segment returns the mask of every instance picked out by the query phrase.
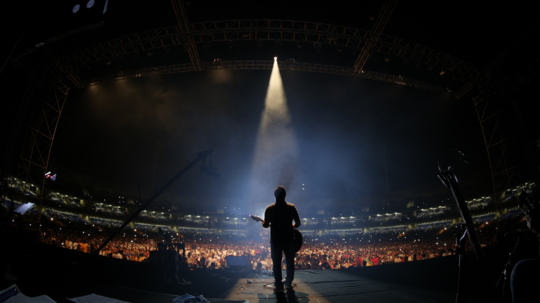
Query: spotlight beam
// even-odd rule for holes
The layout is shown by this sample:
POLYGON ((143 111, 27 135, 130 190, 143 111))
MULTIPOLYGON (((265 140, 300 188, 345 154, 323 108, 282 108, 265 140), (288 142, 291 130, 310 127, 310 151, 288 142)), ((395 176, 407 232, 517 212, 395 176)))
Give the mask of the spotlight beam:
POLYGON ((297 143, 291 123, 291 119, 287 103, 287 100, 278 64, 277 57, 274 57, 274 61, 266 95, 264 109, 262 113, 256 143, 252 167, 252 172, 249 196, 250 202, 259 202, 262 204, 269 204, 273 200, 272 196, 273 188, 278 185, 283 185, 287 187, 293 184, 298 160, 298 152, 297 143))

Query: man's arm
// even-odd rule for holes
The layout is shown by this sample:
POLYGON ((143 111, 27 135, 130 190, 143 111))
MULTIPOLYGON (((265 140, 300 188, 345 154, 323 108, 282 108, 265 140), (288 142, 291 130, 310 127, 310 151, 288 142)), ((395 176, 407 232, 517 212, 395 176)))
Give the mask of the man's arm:
POLYGON ((264 228, 268 228, 270 225, 270 223, 268 215, 269 215, 268 208, 266 208, 263 221, 262 220, 262 225, 264 228))
POLYGON ((295 206, 294 209, 294 218, 293 218, 295 225, 294 223, 293 228, 297 228, 301 225, 301 221, 299 217, 298 211, 297 210, 295 206))

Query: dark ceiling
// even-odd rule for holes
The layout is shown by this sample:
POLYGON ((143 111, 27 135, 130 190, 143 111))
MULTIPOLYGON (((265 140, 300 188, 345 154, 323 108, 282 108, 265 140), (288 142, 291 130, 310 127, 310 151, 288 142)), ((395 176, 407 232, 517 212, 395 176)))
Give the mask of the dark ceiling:
MULTIPOLYGON (((291 111, 303 114, 297 130, 307 138, 322 133, 336 140, 332 125, 339 124, 343 141, 333 141, 340 148, 348 148, 347 141, 359 134, 349 130, 359 128, 358 119, 375 130, 384 125, 387 136, 374 135, 371 141, 386 147, 397 164, 392 179, 396 189, 414 188, 426 184, 433 184, 432 155, 428 164, 417 164, 426 158, 425 151, 399 151, 400 146, 435 145, 434 151, 446 144, 434 141, 451 137, 450 142, 470 146, 479 165, 477 172, 484 176, 486 172, 485 151, 471 100, 457 101, 410 89, 398 90, 383 83, 369 84, 348 79, 309 75, 299 78, 290 72, 283 75, 289 98, 311 98, 319 110, 311 113, 306 103, 291 104, 291 111), (350 105, 354 98, 342 94, 343 87, 359 95, 371 88, 362 98, 377 101, 370 105, 350 105), (324 92, 336 102, 347 105, 340 109, 316 99, 324 92), (417 168, 427 178, 410 178, 417 168), (324 83, 330 87, 325 91, 309 83, 324 83), (401 102, 386 101, 400 94, 404 95, 401 102), (295 87, 304 89, 303 93, 295 92, 295 87), (320 117, 313 121, 308 117, 320 117)), ((520 38, 520 34, 536 28, 538 16, 532 1, 520 5, 503 4, 482 5, 468 1, 400 1, 382 34, 395 36, 445 51, 482 68, 504 51, 509 51, 498 68, 500 72, 510 72, 535 54, 531 32, 520 38)), ((142 177, 131 179, 117 170, 129 170, 138 159, 145 156, 142 146, 151 142, 132 144, 139 137, 154 138, 159 131, 151 128, 142 134, 130 130, 127 135, 108 136, 109 130, 100 130, 106 117, 112 120, 125 109, 113 109, 96 119, 82 113, 92 111, 89 90, 72 90, 69 102, 81 105, 66 108, 52 157, 55 167, 65 167, 105 180, 124 178, 131 184, 150 182, 142 177), (110 171, 98 177, 97 163, 73 158, 91 157, 92 146, 103 142, 114 150, 98 163, 108 166, 110 171), (116 147, 114 142, 123 136, 133 138, 116 147), (135 152, 126 157, 126 150, 141 149, 139 155, 135 152), (123 156, 127 162, 122 166, 114 166, 123 156), (84 121, 86 128, 74 127, 84 121)), ((371 29, 382 7, 383 1, 335 1, 309 4, 299 1, 190 1, 185 3, 189 22, 240 19, 279 19, 320 22, 371 29)), ((4 38, 1 57, 5 59, 22 34, 22 39, 15 49, 15 53, 79 24, 69 13, 75 4, 85 1, 72 0, 60 5, 42 1, 25 2, 15 1, 3 5, 2 13, 4 38)), ((176 19, 170 1, 141 1, 111 0, 104 20, 106 26, 60 42, 70 47, 93 43, 143 30, 175 25, 176 19)), ((261 47, 255 46, 255 42, 245 42, 230 46, 224 42, 199 51, 202 62, 218 58, 225 60, 270 60, 273 55, 305 62, 352 66, 358 55, 350 50, 339 51, 328 45, 317 51, 310 46, 301 48, 285 43, 279 47, 269 42, 261 47)), ((216 97, 204 91, 205 75, 174 75, 160 82, 128 82, 140 88, 157 83, 164 91, 173 89, 176 83, 193 83, 190 89, 193 96, 200 92, 200 107, 192 105, 190 109, 198 113, 208 129, 221 127, 216 120, 223 118, 216 113, 226 111, 236 133, 246 135, 239 130, 257 125, 258 118, 241 114, 261 110, 256 106, 237 103, 233 110, 209 101, 216 97)), ((398 58, 387 58, 374 54, 366 65, 366 69, 415 79, 459 89, 463 83, 433 71, 408 65, 398 58)), ((106 73, 112 70, 190 62, 186 53, 179 49, 166 56, 142 56, 109 66, 101 63, 85 73, 106 73)), ((18 97, 24 90, 17 71, 9 67, 0 77, 5 81, 1 91, 11 96, 15 106, 7 107, 4 112, 15 111, 18 97)), ((363 186, 332 184, 331 195, 344 190, 353 195, 384 192, 382 180, 370 182, 361 178, 357 181, 369 185, 363 186)), ((266 87, 266 74, 258 72, 252 77, 244 73, 234 72, 236 84, 262 90, 266 87)), ((530 105, 529 91, 520 93, 525 119, 532 122, 536 108, 530 105)), ((125 93, 112 83, 99 88, 120 100, 125 93)), ((229 100, 251 97, 225 87, 229 100)), ((230 188, 215 194, 231 194, 239 183, 229 183, 221 186, 230 188)), ((224 144, 221 140, 232 140, 220 134, 221 139, 210 140, 204 144, 224 144)), ((248 141, 227 149, 244 148, 254 142, 248 141)), ((148 176, 152 164, 145 163, 143 175, 148 176)), ((309 166, 321 160, 315 157, 304 164, 309 166)), ((189 132, 182 130, 181 140, 189 139, 189 132)), ((175 170, 162 168, 163 175, 169 175, 175 170)), ((191 158, 187 152, 180 157, 185 161, 191 158)), ((208 136, 205 132, 195 131, 193 135, 208 136)), ((178 114, 187 121, 194 116, 178 114)), ((325 143, 305 143, 310 147, 325 143)), ((533 137, 538 133, 533 130, 529 137, 533 137)), ((95 16, 88 16, 89 20, 96 21, 95 16)), ((177 146, 168 152, 182 149, 177 146)), ((200 191, 208 190, 194 186, 200 191)), ((10 122, 8 116, 3 123, 10 122)))

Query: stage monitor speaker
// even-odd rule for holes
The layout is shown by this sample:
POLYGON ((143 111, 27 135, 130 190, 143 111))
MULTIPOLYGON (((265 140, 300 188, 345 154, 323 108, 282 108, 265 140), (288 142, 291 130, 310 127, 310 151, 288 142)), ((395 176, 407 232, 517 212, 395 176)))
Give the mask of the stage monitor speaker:
POLYGON ((246 267, 247 265, 247 260, 245 256, 226 256, 227 267, 228 265, 229 267, 236 266, 241 266, 246 267))

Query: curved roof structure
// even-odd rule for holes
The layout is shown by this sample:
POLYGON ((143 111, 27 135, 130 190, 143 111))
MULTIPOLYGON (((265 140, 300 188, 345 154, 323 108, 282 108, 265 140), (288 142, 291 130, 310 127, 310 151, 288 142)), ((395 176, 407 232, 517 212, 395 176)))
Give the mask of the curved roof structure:
MULTIPOLYGON (((235 78, 228 70, 271 70, 273 57, 278 55, 279 69, 283 72, 305 71, 371 79, 420 89, 434 94, 445 107, 451 98, 472 97, 487 149, 491 176, 504 175, 507 180, 514 180, 517 164, 507 160, 509 145, 497 144, 511 137, 506 130, 513 128, 499 124, 500 119, 487 119, 508 109, 506 102, 489 100, 507 100, 507 93, 527 85, 536 71, 537 54, 529 47, 531 34, 536 30, 536 17, 533 11, 515 7, 462 6, 427 2, 414 4, 397 1, 333 4, 323 8, 292 3, 256 4, 247 1, 233 4, 218 2, 173 2, 150 6, 112 0, 107 12, 98 16, 88 14, 87 27, 65 16, 65 10, 46 8, 57 20, 66 20, 63 27, 55 28, 45 21, 41 27, 22 17, 20 25, 34 24, 28 34, 15 44, 13 57, 15 65, 32 79, 47 84, 38 88, 37 99, 43 100, 43 115, 31 118, 39 124, 32 129, 34 141, 20 159, 27 165, 19 166, 19 171, 28 172, 34 166, 42 170, 48 167, 49 157, 59 163, 63 161, 73 136, 61 139, 56 155, 51 148, 68 93, 80 96, 91 91, 86 87, 116 80, 140 81, 134 78, 205 70, 215 76, 226 71, 225 77, 235 78)), ((471 114, 458 115, 466 106, 462 103, 456 107, 436 108, 422 100, 416 108, 410 100, 423 98, 409 96, 402 107, 393 102, 386 104, 388 112, 367 110, 357 120, 385 119, 384 114, 395 120, 385 123, 373 122, 369 136, 388 138, 379 140, 383 146, 391 146, 389 139, 398 136, 394 123, 403 125, 426 118, 433 112, 434 116, 447 114, 443 125, 430 124, 433 139, 437 128, 439 138, 453 134, 450 121, 465 119, 460 129, 450 141, 460 143, 459 137, 474 124, 474 111, 469 108, 471 114), (387 135, 374 131, 386 125, 394 135, 387 135), (411 117, 391 113, 396 110, 411 117)), ((360 135, 350 129, 368 129, 345 112, 336 112, 332 119, 342 120, 338 132, 352 134, 344 140, 360 135)), ((481 143, 477 127, 465 141, 481 143)), ((205 81, 204 76, 190 77, 179 76, 180 81, 205 81)), ((347 85, 331 91, 332 99, 344 90, 353 90, 347 85)), ((102 87, 109 96, 115 94, 112 83, 102 87)), ((471 145, 477 159, 483 153, 476 143, 471 145)), ((185 133, 176 139, 196 142, 185 133)), ((320 132, 329 131, 330 124, 322 123, 320 132)), ((225 83, 223 79, 212 78, 214 84, 225 83)), ((400 91, 396 86, 388 86, 386 91, 400 91)), ((358 112, 363 110, 356 105, 348 111, 358 112)), ((370 93, 383 98, 382 90, 370 93)), ((403 173, 396 173, 395 182, 403 177, 403 173)), ((357 189, 356 191, 378 192, 373 189, 357 189)), ((199 119, 214 119, 205 113, 199 119)), ((41 21, 46 14, 32 16, 41 21)), ((482 158, 480 172, 487 166, 482 158)), ((384 192, 383 185, 372 185, 384 192)), ((423 127, 408 130, 418 133, 423 127)), ((243 114, 232 120, 246 119, 243 114)), ((141 86, 143 82, 125 82, 141 86)), ((243 73, 238 79, 249 80, 243 73)), ((110 167, 116 160, 106 160, 110 167)), ((493 187, 497 187, 498 181, 492 179, 493 187)), ((21 147, 25 140, 18 136, 21 147)), ((519 126, 512 133, 521 133, 519 126)), ((346 98, 353 99, 357 91, 346 98)), ((350 85, 358 87, 360 81, 350 85)), ((188 127, 201 127, 196 123, 188 127)), ((76 148, 68 154, 78 153, 76 148)), ((200 83, 193 86, 203 89, 200 83)), ((150 122, 141 118, 140 123, 150 122)), ((125 166, 116 170, 128 170, 125 166)), ((308 84, 298 85, 305 89, 308 84)), ((131 116, 134 121, 141 117, 131 116)), ((242 127, 253 127, 253 123, 242 127)), ((75 162, 67 161, 73 167, 75 162)))

